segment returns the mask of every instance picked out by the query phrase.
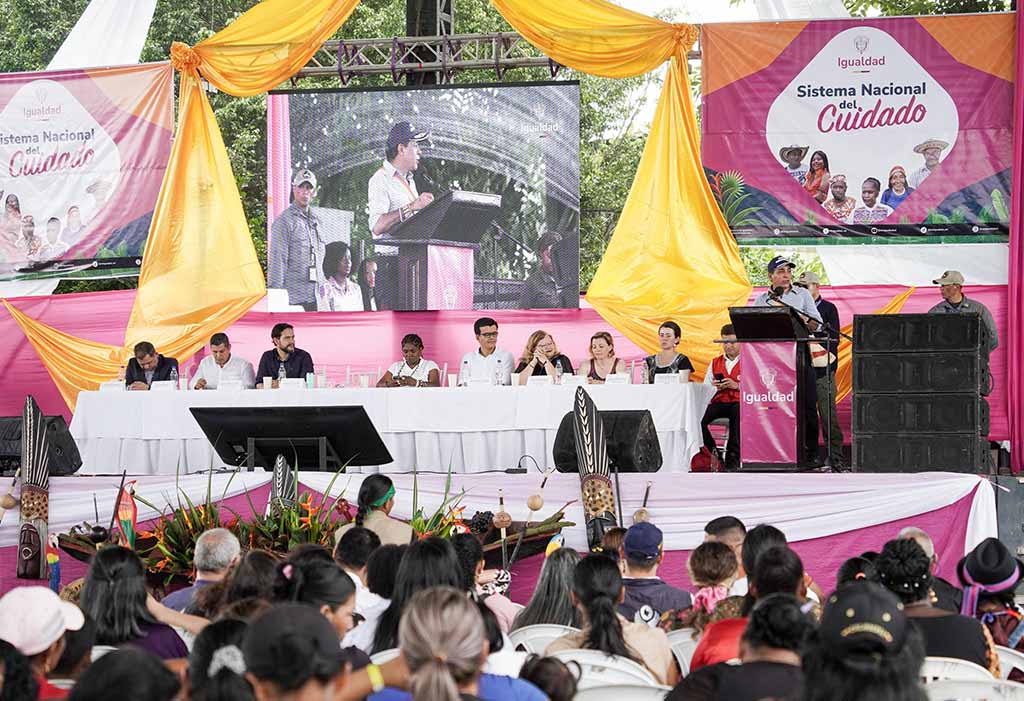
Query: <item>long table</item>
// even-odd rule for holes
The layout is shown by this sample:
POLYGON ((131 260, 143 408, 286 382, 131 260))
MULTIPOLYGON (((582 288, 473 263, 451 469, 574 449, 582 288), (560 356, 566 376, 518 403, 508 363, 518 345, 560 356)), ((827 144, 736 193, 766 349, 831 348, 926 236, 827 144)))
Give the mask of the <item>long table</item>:
MULTIPOLYGON (((479 472, 515 468, 524 456, 531 456, 543 468, 553 467, 553 447, 560 420, 571 410, 575 388, 564 386, 528 386, 524 387, 283 389, 238 391, 86 392, 80 393, 70 429, 81 453, 85 473, 110 473, 125 470, 133 474, 184 473, 224 467, 189 411, 190 407, 363 406, 395 461, 378 469, 385 472, 432 471, 479 472)), ((715 390, 705 384, 692 382, 679 385, 605 385, 586 388, 600 410, 651 409, 664 461, 663 471, 686 472, 701 443, 700 419, 715 390)))

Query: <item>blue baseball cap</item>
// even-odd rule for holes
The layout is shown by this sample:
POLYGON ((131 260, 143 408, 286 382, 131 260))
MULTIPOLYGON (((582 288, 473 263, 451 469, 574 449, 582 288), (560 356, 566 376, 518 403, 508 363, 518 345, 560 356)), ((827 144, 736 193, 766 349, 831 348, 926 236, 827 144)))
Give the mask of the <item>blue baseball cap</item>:
POLYGON ((389 151, 396 149, 400 145, 405 145, 412 141, 422 142, 428 140, 430 135, 429 132, 418 129, 408 122, 403 121, 395 124, 390 130, 387 141, 387 147, 389 151))
POLYGON ((770 274, 780 267, 786 266, 792 269, 796 267, 795 264, 790 261, 783 256, 774 256, 768 264, 767 269, 768 273, 770 274))
POLYGON ((649 522, 642 522, 633 525, 628 529, 623 542, 623 549, 625 556, 629 559, 639 561, 654 561, 662 554, 663 536, 662 531, 649 522))

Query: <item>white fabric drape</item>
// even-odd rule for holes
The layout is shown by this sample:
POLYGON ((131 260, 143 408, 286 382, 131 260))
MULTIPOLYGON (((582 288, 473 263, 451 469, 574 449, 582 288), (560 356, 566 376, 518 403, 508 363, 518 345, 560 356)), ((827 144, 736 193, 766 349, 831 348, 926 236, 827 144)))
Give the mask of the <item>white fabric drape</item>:
MULTIPOLYGON (((377 389, 348 388, 340 389, 159 392, 81 392, 70 429, 83 459, 83 472, 106 472, 125 469, 134 474, 185 473, 223 466, 189 411, 192 406, 218 407, 363 406, 395 461, 380 471, 447 470, 473 472, 514 467, 527 454, 543 467, 553 467, 553 446, 561 418, 572 409, 573 388, 566 386, 549 387, 377 389)), ((700 419, 715 390, 703 384, 693 382, 680 385, 611 385, 587 387, 599 409, 650 409, 657 432, 666 471, 688 471, 691 458, 701 446, 700 419)))
MULTIPOLYGON (((888 474, 622 474, 619 479, 625 521, 630 524, 632 515, 642 504, 646 483, 652 483, 647 507, 654 522, 663 530, 665 550, 689 550, 703 542, 705 523, 724 514, 733 514, 748 524, 769 523, 781 529, 791 541, 808 540, 874 526, 940 509, 967 497, 976 489, 964 545, 966 550, 997 532, 993 486, 982 476, 946 473, 888 474)), ((465 504, 472 510, 498 511, 498 488, 504 489, 505 508, 517 521, 528 518, 527 497, 538 492, 543 475, 535 472, 527 475, 506 475, 502 473, 452 475, 452 493, 466 489, 465 504)), ((555 474, 550 477, 543 494, 545 506, 534 518, 543 519, 567 502, 580 499, 580 481, 576 474, 555 474)), ((442 502, 447 474, 418 474, 419 503, 429 513, 442 502)), ((396 487, 396 503, 393 515, 401 519, 412 516, 413 474, 389 474, 396 487)), ((586 550, 583 509, 578 501, 568 508, 565 516, 578 526, 565 533, 568 546, 586 550)), ((354 502, 364 475, 337 479, 332 497, 344 491, 348 500, 354 502)), ((333 475, 303 472, 299 482, 323 493, 333 475)))
POLYGON ((850 17, 850 14, 841 0, 755 0, 759 19, 785 20, 790 19, 818 19, 850 17))
MULTIPOLYGON (((137 499, 139 523, 152 519, 177 507, 180 494, 186 494, 195 505, 205 501, 208 489, 213 501, 234 497, 267 484, 272 474, 265 472, 204 475, 128 477, 136 480, 136 494, 159 508, 161 512, 155 511, 137 499)), ((86 521, 95 525, 94 495, 100 523, 105 527, 109 525, 120 482, 120 474, 91 477, 51 477, 49 495, 49 528, 51 533, 66 533, 73 526, 86 521)), ((0 526, 0 547, 17 545, 19 525, 17 508, 4 515, 0 526)))
POLYGON ((137 64, 144 46, 157 0, 92 0, 83 13, 47 67, 48 70, 70 69, 137 64))

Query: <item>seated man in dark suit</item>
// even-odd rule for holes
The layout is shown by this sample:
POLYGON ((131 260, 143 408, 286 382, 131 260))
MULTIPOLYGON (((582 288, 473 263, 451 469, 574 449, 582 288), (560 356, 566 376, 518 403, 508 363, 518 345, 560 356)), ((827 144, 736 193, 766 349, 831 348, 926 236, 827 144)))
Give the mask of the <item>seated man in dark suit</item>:
POLYGON ((129 362, 126 369, 125 378, 126 387, 130 390, 149 390, 153 381, 170 381, 172 370, 176 375, 178 368, 178 363, 176 359, 157 354, 155 348, 151 342, 143 341, 134 346, 134 356, 129 362))

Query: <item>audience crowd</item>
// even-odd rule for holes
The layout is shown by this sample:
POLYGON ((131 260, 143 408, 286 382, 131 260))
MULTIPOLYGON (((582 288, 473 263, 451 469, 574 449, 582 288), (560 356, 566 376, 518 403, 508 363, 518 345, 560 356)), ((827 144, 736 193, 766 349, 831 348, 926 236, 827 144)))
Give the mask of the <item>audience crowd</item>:
MULTIPOLYGON (((876 551, 854 555, 839 568, 833 593, 822 592, 780 530, 766 523, 748 530, 739 519, 725 515, 706 524, 705 541, 689 554, 689 591, 666 583, 662 532, 649 522, 606 532, 600 551, 585 556, 563 546, 548 552, 530 600, 522 607, 507 598, 508 573, 487 569, 481 543, 472 535, 414 540, 390 522, 395 489, 386 476, 364 481, 357 523, 339 531, 334 552, 318 545, 299 545, 284 557, 257 550, 244 551, 231 532, 217 528, 203 533, 194 547, 195 581, 157 601, 149 591, 142 562, 132 550, 112 545, 97 551, 81 589, 69 587, 59 596, 46 587, 17 587, 0 598, 0 701, 125 699, 219 701, 571 701, 587 682, 586 664, 571 660, 577 650, 617 656, 663 687, 669 701, 786 699, 790 701, 921 700, 927 698, 921 676, 925 657, 954 658, 975 664, 996 679, 1003 673, 997 646, 1024 650, 1023 613, 1013 598, 1024 567, 997 539, 986 539, 957 563, 957 585, 937 578, 935 544, 922 529, 906 528, 876 551), (514 643, 539 625, 562 627, 531 654, 514 643), (681 659, 676 646, 689 640, 693 655, 681 659)), ((1024 669, 1012 669, 1008 678, 1024 680, 1024 669)))

